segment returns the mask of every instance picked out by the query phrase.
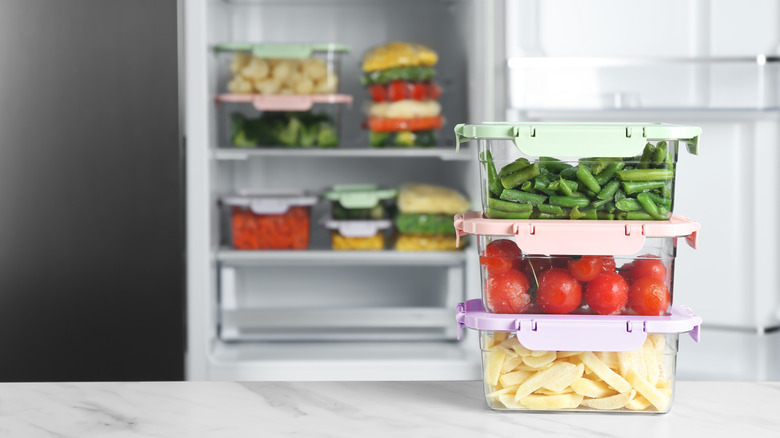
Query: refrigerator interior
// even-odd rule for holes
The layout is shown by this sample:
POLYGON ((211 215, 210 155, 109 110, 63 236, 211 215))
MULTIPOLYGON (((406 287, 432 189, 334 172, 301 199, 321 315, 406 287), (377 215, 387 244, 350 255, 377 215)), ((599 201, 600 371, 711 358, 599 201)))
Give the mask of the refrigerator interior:
POLYGON ((493 31, 480 33, 493 20, 494 6, 485 7, 474 1, 219 1, 191 0, 184 3, 187 84, 189 327, 187 374, 189 379, 313 380, 365 380, 471 379, 479 375, 479 351, 470 337, 459 343, 453 313, 456 303, 479 295, 478 262, 473 250, 437 252, 401 252, 390 250, 373 252, 331 251, 329 232, 317 223, 330 212, 328 203, 321 202, 311 210, 311 244, 306 251, 240 251, 229 248, 228 213, 218 205, 220 197, 243 190, 302 189, 316 194, 336 184, 369 183, 393 188, 410 181, 448 186, 467 195, 475 208, 479 202, 477 168, 471 147, 455 153, 452 126, 469 119, 492 120, 495 108, 504 108, 484 84, 494 84, 494 78, 486 79, 493 62, 493 31), (352 52, 341 59, 339 93, 353 95, 354 104, 341 110, 341 140, 339 148, 331 150, 234 149, 225 143, 225 108, 216 106, 213 98, 225 88, 226 57, 214 54, 214 45, 231 42, 322 42, 348 44, 352 52), (436 147, 429 149, 369 149, 367 132, 361 128, 368 96, 359 79, 362 55, 369 47, 396 40, 419 42, 432 47, 439 55, 436 80, 445 91, 439 100, 446 121, 436 147))

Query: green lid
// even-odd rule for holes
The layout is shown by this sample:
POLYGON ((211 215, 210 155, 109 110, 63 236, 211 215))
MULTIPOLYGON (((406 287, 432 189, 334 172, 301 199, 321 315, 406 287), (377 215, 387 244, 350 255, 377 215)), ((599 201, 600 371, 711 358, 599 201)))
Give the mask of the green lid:
POLYGON ((261 44, 243 43, 228 43, 215 46, 215 52, 230 51, 251 51, 253 55, 262 58, 275 58, 302 59, 311 57, 314 52, 337 52, 350 53, 350 47, 340 44, 294 44, 272 43, 261 44))
POLYGON ((330 200, 337 201, 343 208, 354 209, 373 208, 382 200, 390 199, 395 197, 397 193, 396 189, 382 189, 377 185, 335 185, 332 190, 324 193, 323 197, 330 200))
POLYGON ((640 155, 648 140, 678 140, 687 144, 688 151, 693 154, 698 154, 698 140, 702 128, 696 127, 657 123, 573 123, 551 122, 488 122, 479 124, 457 124, 454 129, 458 149, 461 142, 473 139, 503 139, 512 140, 518 149, 527 156, 592 157, 622 157, 640 155))

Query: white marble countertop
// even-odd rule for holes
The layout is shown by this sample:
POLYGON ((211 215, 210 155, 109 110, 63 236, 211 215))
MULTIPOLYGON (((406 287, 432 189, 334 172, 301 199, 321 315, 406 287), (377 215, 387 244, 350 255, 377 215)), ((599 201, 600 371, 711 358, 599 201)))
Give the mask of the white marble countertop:
POLYGON ((252 383, 206 382, 86 383, 0 383, 0 437, 37 437, 78 438, 101 437, 369 437, 398 436, 409 437, 452 437, 456 436, 513 437, 525 436, 564 437, 649 437, 692 436, 780 437, 780 383, 714 382, 678 382, 675 400, 671 412, 665 415, 571 413, 565 414, 536 414, 489 411, 484 402, 481 382, 273 382, 252 383))

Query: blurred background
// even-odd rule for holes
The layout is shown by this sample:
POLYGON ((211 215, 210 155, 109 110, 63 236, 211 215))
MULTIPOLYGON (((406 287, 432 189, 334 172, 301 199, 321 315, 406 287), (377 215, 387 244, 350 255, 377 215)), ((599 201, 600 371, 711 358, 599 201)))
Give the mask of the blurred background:
POLYGON ((443 251, 452 234, 416 239, 372 230, 372 240, 354 240, 341 228, 336 237, 322 218, 340 219, 328 199, 310 200, 342 184, 376 184, 395 195, 404 183, 417 182, 442 187, 456 209, 464 196, 472 209, 480 209, 479 171, 473 145, 456 154, 453 128, 456 123, 492 121, 664 122, 703 127, 699 157, 680 152, 676 211, 703 224, 697 251, 681 244, 674 269, 675 303, 688 305, 705 320, 699 345, 681 336, 677 376, 682 379, 771 380, 780 379, 780 259, 778 175, 780 131, 780 4, 770 0, 541 1, 499 0, 0 0, 0 180, 2 264, 0 268, 0 381, 177 380, 451 380, 480 378, 480 357, 475 335, 459 341, 452 317, 455 303, 481 296, 479 261, 473 246, 463 251, 443 251), (435 76, 426 69, 404 72, 405 89, 392 89, 387 78, 363 74, 367 50, 394 40, 423 44, 436 53, 435 76), (262 224, 248 211, 282 213, 291 205, 304 209, 284 221, 303 233, 305 250, 262 251, 262 224), (288 55, 235 44, 308 43, 296 71, 285 72, 274 59, 288 55), (370 123, 389 118, 414 119, 416 128, 393 129, 370 123), (328 95, 330 100, 254 98, 254 94, 328 95), (338 251, 340 245, 376 245, 380 251, 338 251), (414 103, 390 109, 395 95, 414 103), (274 201, 254 197, 261 190, 274 201), (291 117, 289 109, 308 114, 291 117))

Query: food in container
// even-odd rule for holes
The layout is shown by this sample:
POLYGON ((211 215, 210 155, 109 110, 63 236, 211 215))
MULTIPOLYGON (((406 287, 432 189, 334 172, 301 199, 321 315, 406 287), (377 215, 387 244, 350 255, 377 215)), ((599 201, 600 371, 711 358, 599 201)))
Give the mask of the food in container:
POLYGON ((388 146, 409 147, 420 146, 427 147, 435 145, 437 140, 436 132, 443 126, 443 119, 441 106, 437 101, 441 94, 441 89, 433 80, 435 73, 433 67, 438 60, 437 54, 429 48, 422 45, 403 42, 393 42, 368 50, 363 61, 363 75, 361 79, 362 84, 366 86, 371 97, 371 102, 367 109, 368 116, 369 142, 372 147, 383 147, 388 146))
POLYGON ((479 331, 483 365, 484 394, 489 408, 496 410, 544 411, 585 411, 663 413, 669 411, 673 401, 679 333, 689 332, 694 341, 698 341, 701 319, 685 307, 673 307, 668 316, 612 316, 586 317, 575 315, 500 315, 485 312, 479 299, 458 304, 457 320, 460 328, 466 327, 479 331))
POLYGON ((299 191, 268 191, 264 192, 248 192, 223 198, 221 202, 224 206, 229 207, 231 244, 236 249, 247 250, 292 249, 299 250, 308 248, 310 237, 310 226, 311 206, 316 204, 318 198, 299 191))
POLYGON ((484 307, 488 312, 501 313, 597 314, 604 315, 625 314, 657 316, 666 314, 672 304, 674 263, 678 238, 683 237, 693 248, 697 247, 699 224, 681 216, 674 216, 665 222, 604 221, 585 223, 566 221, 504 220, 485 218, 481 212, 470 212, 455 217, 455 225, 458 235, 474 234, 478 237, 484 307))
POLYGON ((397 194, 397 190, 385 188, 372 184, 349 184, 347 185, 336 185, 324 193, 323 197, 331 201, 333 219, 383 219, 389 217, 389 209, 397 194))
POLYGON ((385 232, 392 227, 392 221, 387 219, 367 220, 359 220, 349 219, 343 220, 329 219, 322 222, 324 227, 331 230, 332 248, 335 250, 383 250, 385 247, 385 232))
POLYGON ((395 226, 401 234, 396 241, 395 247, 399 250, 454 250, 456 241, 453 234, 452 219, 454 214, 462 213, 470 207, 469 201, 460 193, 450 188, 426 184, 405 184, 399 188, 397 203, 398 212, 395 217, 395 226))
POLYGON ((512 219, 667 220, 673 212, 678 149, 680 143, 686 144, 690 153, 698 154, 698 138, 702 129, 695 127, 660 124, 617 123, 554 123, 527 122, 523 123, 502 123, 460 124, 454 129, 459 142, 472 139, 477 141, 481 172, 483 212, 490 218, 512 219))
POLYGON ((328 148, 338 147, 339 142, 338 124, 336 120, 337 115, 332 115, 325 111, 319 112, 308 111, 298 112, 280 112, 268 111, 263 113, 258 117, 247 117, 240 113, 231 113, 231 145, 238 147, 275 146, 313 148, 311 147, 328 148))

